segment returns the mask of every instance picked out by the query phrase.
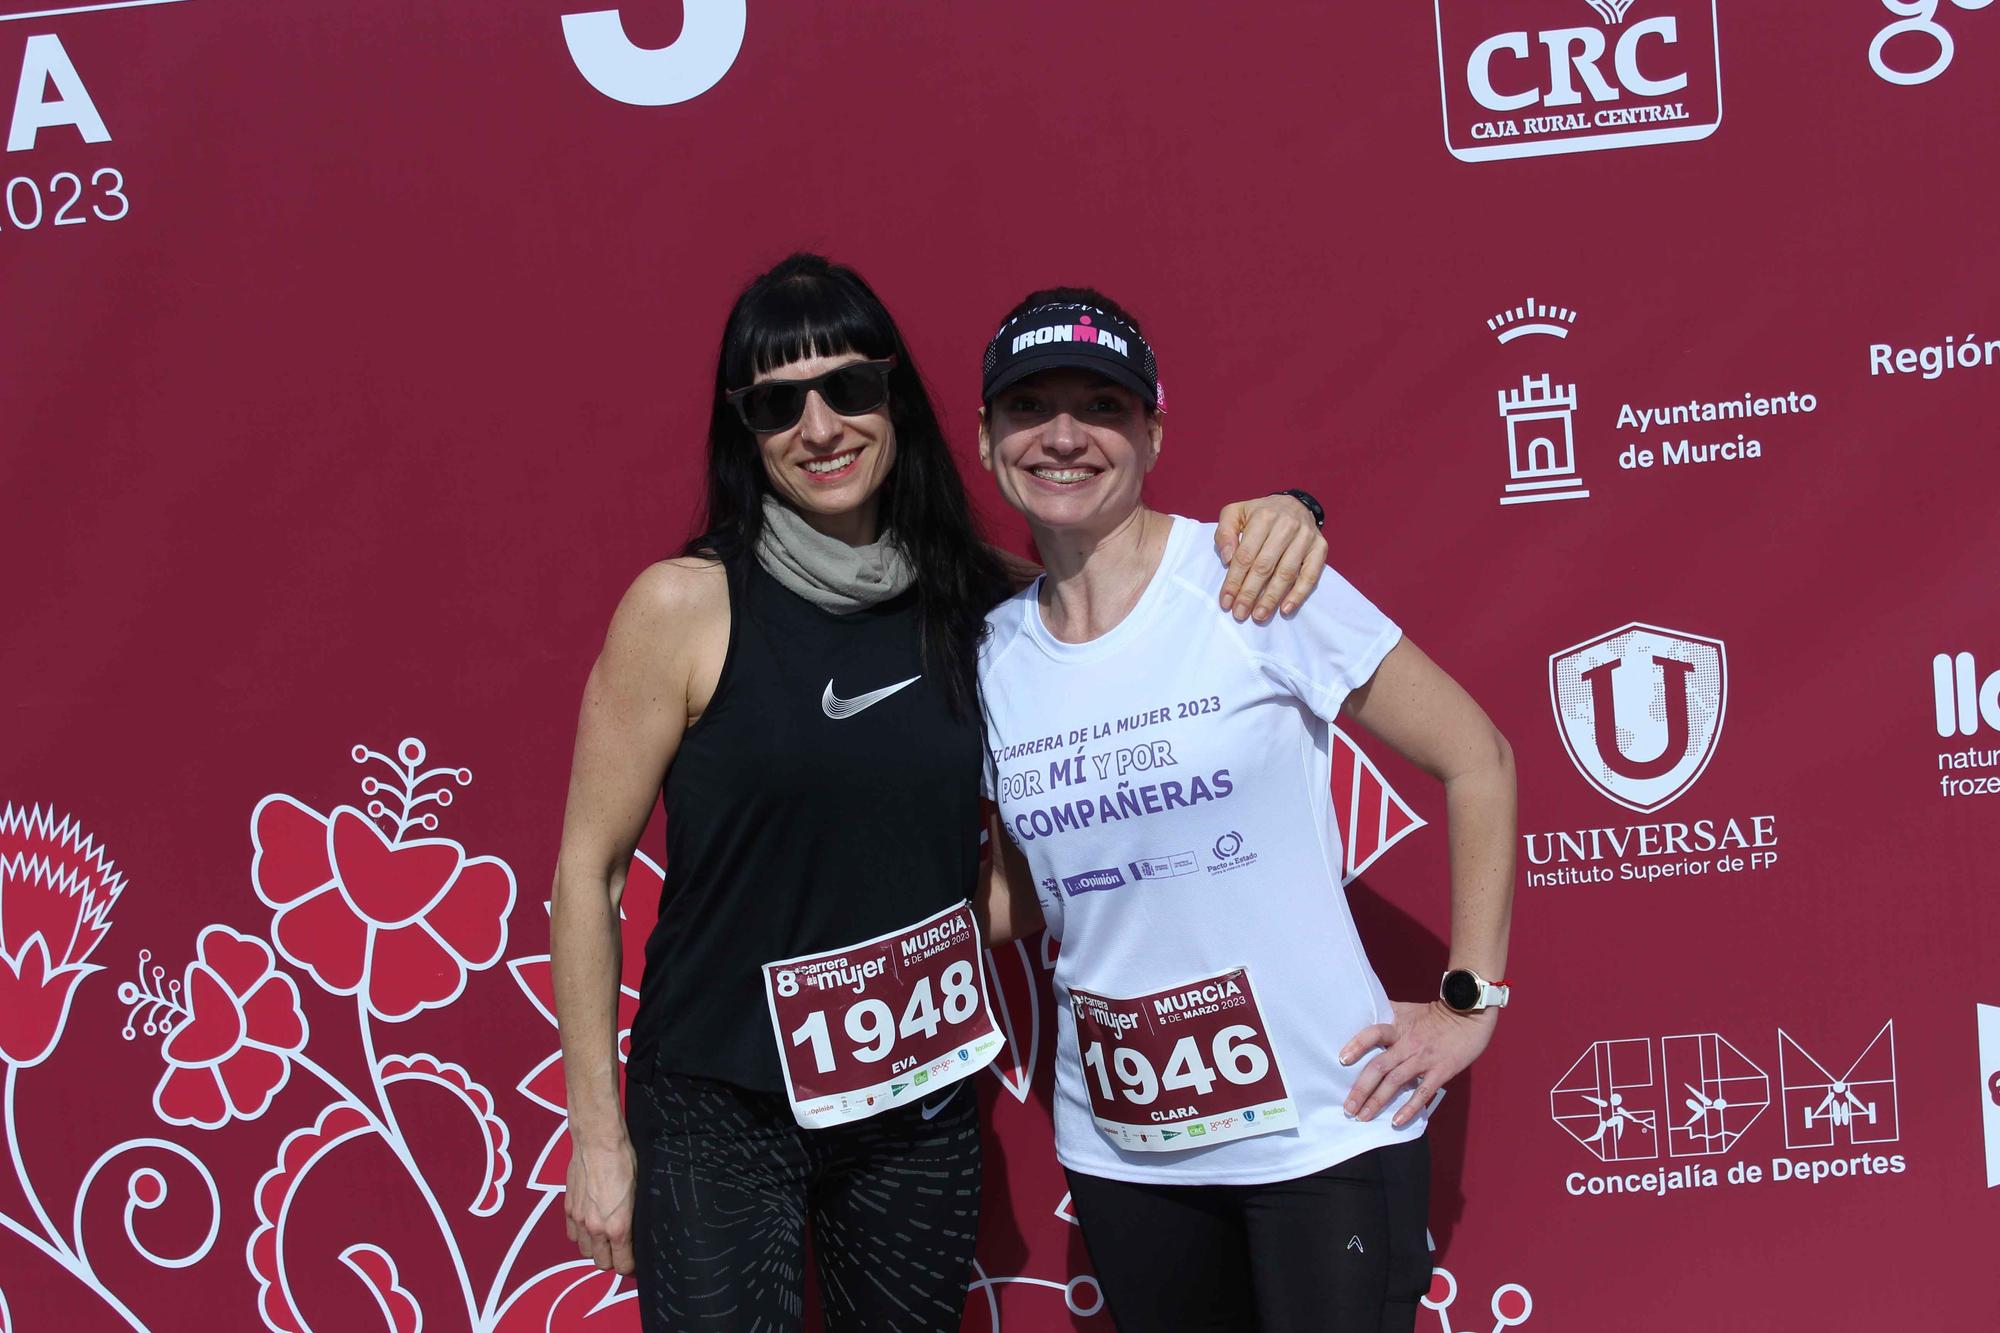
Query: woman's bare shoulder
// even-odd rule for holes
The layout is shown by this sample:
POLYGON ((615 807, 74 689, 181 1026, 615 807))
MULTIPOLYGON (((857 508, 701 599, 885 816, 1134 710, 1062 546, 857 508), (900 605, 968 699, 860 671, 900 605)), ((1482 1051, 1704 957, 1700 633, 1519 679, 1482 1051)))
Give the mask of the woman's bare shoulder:
POLYGON ((687 556, 657 561, 640 571, 621 600, 618 614, 621 618, 629 613, 646 619, 697 616, 727 605, 726 571, 721 561, 697 556, 687 556))
POLYGON ((612 618, 606 645, 608 651, 631 650, 649 657, 676 651, 703 631, 727 623, 729 601, 725 568, 720 561, 699 557, 679 557, 654 562, 640 571, 624 594, 612 618))

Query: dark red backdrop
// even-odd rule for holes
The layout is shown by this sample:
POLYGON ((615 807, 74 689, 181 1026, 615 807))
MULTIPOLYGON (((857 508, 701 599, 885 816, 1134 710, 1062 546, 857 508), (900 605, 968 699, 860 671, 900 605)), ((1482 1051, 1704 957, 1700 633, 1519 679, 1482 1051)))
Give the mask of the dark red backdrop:
MULTIPOLYGON (((575 1266, 557 1217, 562 1093, 546 991, 546 900, 578 692, 617 594, 690 523, 715 335, 735 289, 790 248, 822 248, 866 272, 905 323, 969 467, 977 353, 997 316, 1029 286, 1086 280, 1142 312, 1173 391, 1158 504, 1208 517, 1222 500, 1304 483, 1331 500, 1334 559, 1487 705, 1519 755, 1523 838, 1513 964, 1520 1006, 1438 1114, 1437 1264, 1427 1331, 1978 1326, 1991 1315, 2000 1048, 1979 1052, 1974 1006, 2000 1003, 1993 962, 1999 704, 1976 706, 2000 659, 1992 455, 2000 357, 1992 129, 2000 106, 2000 9, 1923 0, 1454 0, 1374 6, 1091 3, 750 5, 738 52, 728 4, 692 0, 688 38, 657 65, 563 26, 563 0, 294 4, 183 0, 47 15, 55 0, 3 0, 0 70, 23 65, 0 211, 5 750, 0 852, 0 1039, 9 1169, 0 1170, 0 1329, 413 1329, 635 1328, 625 1289, 575 1266), (1551 694, 1569 652, 1628 626, 1612 723, 1583 688, 1551 694), (1620 773, 1680 735, 1694 779, 1667 797, 1620 773), (1664 840, 1701 820, 1745 832, 1741 869, 1664 840), (1547 375, 1552 417, 1503 420, 1499 395, 1547 375), (1798 411, 1702 422, 1700 407, 1749 397, 1798 411), (1646 656, 1699 662, 1686 701, 1646 656)), ((1046 1144, 1046 974, 1034 947, 995 956, 1016 1050, 983 1086, 994 1132, 986 1240, 966 1328, 1057 1329, 1097 1303, 1046 1144)), ((1440 793, 1381 754, 1343 799, 1371 864, 1349 888, 1393 992, 1434 985, 1447 903, 1440 793), (1387 788, 1429 823, 1377 820, 1387 788)), ((645 2, 623 12, 631 43, 664 49, 681 33, 679 6, 645 2)))

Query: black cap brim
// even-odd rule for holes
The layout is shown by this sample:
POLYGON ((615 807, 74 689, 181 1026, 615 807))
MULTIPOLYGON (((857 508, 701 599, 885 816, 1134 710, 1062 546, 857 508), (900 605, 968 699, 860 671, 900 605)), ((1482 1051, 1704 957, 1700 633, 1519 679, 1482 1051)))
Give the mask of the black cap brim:
POLYGON ((983 389, 983 399, 988 402, 1000 393, 1030 376, 1052 369, 1077 369, 1091 372, 1131 390, 1149 407, 1154 406, 1155 390, 1121 358, 1113 354, 1100 352, 1087 344, 1057 343, 1014 360, 998 372, 991 383, 983 389))

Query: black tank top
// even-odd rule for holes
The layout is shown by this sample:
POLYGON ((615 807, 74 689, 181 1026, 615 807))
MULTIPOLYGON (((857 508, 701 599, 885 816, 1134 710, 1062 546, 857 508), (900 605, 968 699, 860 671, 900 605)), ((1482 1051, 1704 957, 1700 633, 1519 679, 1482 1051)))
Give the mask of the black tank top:
POLYGON ((659 918, 649 938, 631 1056, 634 1066, 719 1078, 750 1089, 780 1091, 783 1083, 760 970, 764 962, 849 945, 910 924, 971 895, 978 863, 980 730, 976 716, 953 718, 943 677, 922 665, 914 591, 847 615, 828 614, 784 589, 750 556, 729 568, 731 623, 726 659, 708 709, 686 732, 664 783, 667 861, 659 918))

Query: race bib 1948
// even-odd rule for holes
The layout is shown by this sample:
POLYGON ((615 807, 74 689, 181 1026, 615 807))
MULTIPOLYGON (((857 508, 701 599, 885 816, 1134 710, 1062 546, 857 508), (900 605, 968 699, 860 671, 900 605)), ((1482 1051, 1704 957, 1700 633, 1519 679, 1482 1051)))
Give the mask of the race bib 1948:
POLYGON ((1179 1151, 1298 1127, 1298 1112, 1290 1100, 1246 970, 1238 968, 1142 996, 1120 999, 1071 988, 1070 999, 1087 1092, 1096 1124, 1116 1146, 1129 1151, 1179 1151))
POLYGON ((981 1069, 996 1057, 1004 1041, 989 1007, 978 931, 969 905, 961 903, 906 928, 839 949, 763 964, 764 984, 789 1098, 797 1121, 809 1129, 859 1120, 925 1097, 981 1069))

